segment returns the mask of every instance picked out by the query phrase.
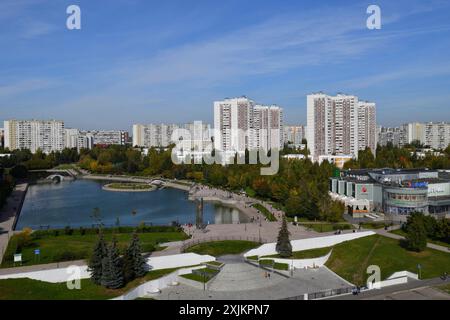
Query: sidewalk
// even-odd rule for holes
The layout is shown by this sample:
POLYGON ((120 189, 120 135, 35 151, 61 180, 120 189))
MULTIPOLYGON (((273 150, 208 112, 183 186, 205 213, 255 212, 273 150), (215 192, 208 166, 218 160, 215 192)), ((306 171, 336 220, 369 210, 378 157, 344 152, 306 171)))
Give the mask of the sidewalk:
POLYGON ((10 238, 13 234, 13 229, 16 217, 21 208, 28 187, 28 183, 22 183, 17 185, 12 192, 5 205, 0 211, 0 263, 2 260, 5 252, 10 238))
POLYGON ((0 270, 0 276, 5 275, 20 273, 25 273, 37 271, 41 271, 57 269, 65 268, 71 266, 75 265, 78 266, 84 266, 87 264, 85 260, 77 260, 75 261, 71 261, 55 263, 26 266, 1 269, 0 270))
MULTIPOLYGON (((390 232, 383 229, 376 229, 378 230, 374 230, 377 234, 382 235, 382 236, 398 240, 403 240, 406 238, 404 237, 396 234, 390 233, 390 232)), ((448 253, 450 253, 450 248, 443 246, 431 243, 427 243, 427 247, 431 249, 432 249, 448 253)))

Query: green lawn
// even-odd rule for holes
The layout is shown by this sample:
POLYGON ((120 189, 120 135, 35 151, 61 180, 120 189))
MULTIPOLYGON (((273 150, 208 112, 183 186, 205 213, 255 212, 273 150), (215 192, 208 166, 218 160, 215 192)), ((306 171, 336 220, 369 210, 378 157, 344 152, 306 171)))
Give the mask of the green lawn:
POLYGON ((405 249, 401 246, 399 241, 377 235, 372 236, 346 242, 336 245, 330 258, 326 264, 329 268, 341 276, 354 284, 363 285, 368 277, 366 271, 368 266, 373 265, 378 265, 381 270, 381 278, 385 279, 397 271, 409 271, 414 273, 418 273, 417 266, 419 263, 422 267, 422 278, 432 278, 441 276, 445 272, 450 272, 450 254, 444 252, 428 249, 420 253, 412 252, 405 249))
POLYGON ((369 223, 362 223, 361 226, 362 228, 367 229, 380 229, 385 228, 386 224, 384 223, 373 223, 367 222, 369 223))
POLYGON ((323 233, 326 232, 330 232, 340 230, 349 230, 355 228, 351 225, 349 224, 335 223, 337 224, 329 223, 309 223, 311 224, 306 223, 302 223, 301 226, 303 226, 309 229, 311 229, 317 232, 323 233))
POLYGON ((277 221, 275 217, 267 208, 262 205, 258 203, 252 205, 255 209, 259 210, 269 221, 277 221))
POLYGON ((240 254, 257 247, 261 244, 254 242, 249 241, 233 240, 228 241, 218 241, 202 243, 191 247, 186 250, 186 252, 193 252, 199 254, 215 256, 215 257, 224 255, 233 254, 240 254))
MULTIPOLYGON (((330 252, 332 248, 331 247, 327 247, 325 248, 321 248, 308 250, 300 251, 293 252, 291 257, 287 258, 288 259, 310 259, 322 257, 326 255, 330 252)), ((262 258, 281 258, 277 253, 276 255, 265 256, 262 258)))
MULTIPOLYGON (((23 265, 27 265, 42 264, 75 260, 81 260, 90 257, 94 245, 98 238, 97 234, 88 234, 82 235, 78 233, 71 235, 65 235, 60 233, 60 235, 56 236, 50 234, 37 239, 33 239, 31 244, 22 250, 23 265), (39 260, 34 257, 34 249, 40 248, 40 256, 39 260)), ((183 232, 150 232, 148 233, 139 233, 143 252, 150 252, 158 249, 157 244, 163 242, 183 240, 187 239, 187 235, 183 232)), ((13 266, 13 256, 16 251, 17 245, 17 236, 13 236, 8 245, 1 267, 5 268, 13 266)), ((119 250, 123 253, 129 242, 133 233, 118 233, 114 235, 118 241, 119 250)), ((112 234, 105 234, 105 239, 109 242, 112 238, 112 234)))
POLYGON ((71 290, 67 289, 66 283, 57 283, 57 284, 28 279, 14 279, 0 280, 0 300, 102 300, 111 299, 122 295, 141 284, 164 276, 176 270, 176 269, 167 269, 148 272, 146 276, 135 280, 129 283, 126 287, 116 290, 109 289, 93 284, 90 279, 85 279, 81 280, 81 290, 71 290))
POLYGON ((143 183, 109 183, 111 184, 107 184, 105 187, 112 189, 123 190, 148 190, 155 189, 155 187, 151 185, 143 183))
MULTIPOLYGON (((434 244, 443 246, 448 247, 450 248, 450 244, 445 242, 440 241, 427 238, 429 239, 427 241, 434 244)), ((405 237, 406 236, 406 232, 401 229, 397 229, 389 232, 395 234, 405 237)))
POLYGON ((189 274, 181 275, 181 277, 195 281, 203 283, 206 283, 215 276, 218 272, 217 270, 206 268, 200 270, 202 274, 194 273, 194 272, 189 274))

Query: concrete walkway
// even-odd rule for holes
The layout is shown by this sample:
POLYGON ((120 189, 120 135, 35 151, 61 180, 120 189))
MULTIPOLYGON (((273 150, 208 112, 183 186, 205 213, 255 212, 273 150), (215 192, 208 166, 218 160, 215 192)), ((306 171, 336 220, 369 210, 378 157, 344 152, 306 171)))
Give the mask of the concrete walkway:
POLYGON ((8 245, 10 237, 13 235, 13 230, 16 217, 21 208, 28 187, 28 183, 22 183, 16 185, 5 205, 0 211, 0 263, 2 260, 8 245))
POLYGON ((287 299, 294 297, 298 297, 303 298, 304 293, 313 293, 331 289, 336 289, 348 287, 347 283, 343 281, 334 274, 325 268, 302 270, 295 270, 293 278, 286 278, 272 273, 270 278, 265 278, 263 270, 246 264, 245 266, 239 265, 232 265, 220 272, 216 279, 222 279, 210 284, 216 289, 204 291, 185 285, 163 289, 160 295, 154 298, 162 300, 170 299, 175 300, 271 300, 287 299), (226 278, 234 279, 232 273, 241 280, 241 286, 238 282, 232 283, 227 283, 226 278), (224 271, 227 272, 219 278, 220 274, 224 271), (250 284, 253 288, 247 288, 250 284))
MULTIPOLYGON (((378 230, 374 230, 377 234, 393 239, 399 240, 403 240, 406 238, 402 236, 392 233, 383 229, 376 229, 378 230)), ((431 243, 427 243, 427 247, 431 249, 432 249, 448 253, 450 253, 450 248, 448 247, 443 246, 431 243)))
POLYGON ((52 270, 57 269, 67 268, 67 267, 76 265, 77 266, 85 266, 87 261, 83 260, 77 260, 75 261, 71 261, 55 263, 35 265, 9 268, 1 269, 0 270, 0 276, 5 275, 21 273, 26 273, 38 271, 52 270))

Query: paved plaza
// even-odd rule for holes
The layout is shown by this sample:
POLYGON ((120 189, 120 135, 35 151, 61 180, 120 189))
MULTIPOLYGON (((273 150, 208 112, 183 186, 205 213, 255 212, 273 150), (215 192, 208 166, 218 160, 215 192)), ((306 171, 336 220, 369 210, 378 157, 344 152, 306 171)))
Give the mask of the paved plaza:
POLYGON ((164 300, 202 300, 206 299, 223 300, 272 300, 285 299, 299 296, 302 297, 306 293, 313 293, 331 289, 345 288, 351 285, 340 278, 326 268, 311 269, 303 270, 295 270, 292 277, 281 275, 277 273, 270 272, 270 278, 266 277, 267 271, 256 266, 244 262, 238 258, 233 259, 231 256, 217 259, 226 263, 222 270, 219 273, 208 285, 209 288, 205 291, 182 284, 174 287, 169 287, 162 290, 161 294, 154 298, 164 300))

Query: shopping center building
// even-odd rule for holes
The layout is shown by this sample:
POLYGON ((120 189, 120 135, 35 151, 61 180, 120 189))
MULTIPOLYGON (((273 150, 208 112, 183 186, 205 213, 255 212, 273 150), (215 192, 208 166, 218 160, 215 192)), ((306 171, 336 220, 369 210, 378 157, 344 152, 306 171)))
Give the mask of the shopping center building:
POLYGON ((330 178, 330 194, 333 199, 341 201, 345 203, 347 213, 351 214, 355 218, 362 218, 373 214, 382 213, 404 220, 411 212, 421 212, 438 216, 445 216, 450 214, 450 172, 445 171, 422 169, 375 169, 349 170, 341 173, 340 177, 330 178))

